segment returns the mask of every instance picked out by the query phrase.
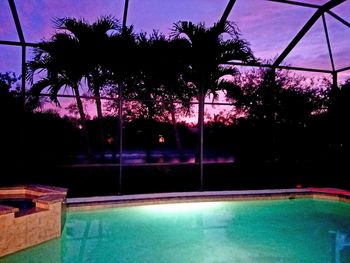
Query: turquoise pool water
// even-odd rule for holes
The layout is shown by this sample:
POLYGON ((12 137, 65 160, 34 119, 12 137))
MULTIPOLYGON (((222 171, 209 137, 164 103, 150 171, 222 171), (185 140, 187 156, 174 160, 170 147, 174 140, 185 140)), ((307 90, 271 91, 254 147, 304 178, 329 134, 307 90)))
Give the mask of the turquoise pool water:
POLYGON ((98 210, 87 212, 69 212, 62 237, 46 243, 3 258, 0 262, 48 263, 53 262, 99 262, 103 263, 114 262, 204 262, 281 263, 329 263, 350 262, 350 205, 338 202, 293 199, 280 201, 215 202, 189 203, 145 206, 98 210))

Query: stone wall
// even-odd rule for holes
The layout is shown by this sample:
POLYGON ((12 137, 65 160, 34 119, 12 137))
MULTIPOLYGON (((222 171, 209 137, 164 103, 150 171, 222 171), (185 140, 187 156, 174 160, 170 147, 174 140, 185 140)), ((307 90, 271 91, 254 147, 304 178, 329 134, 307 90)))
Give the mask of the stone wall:
MULTIPOLYGON (((16 208, 5 206, 0 206, 0 257, 7 255, 20 250, 49 240, 60 236, 64 218, 62 211, 64 211, 66 193, 59 193, 50 191, 47 193, 40 192, 40 195, 33 195, 34 191, 30 189, 30 194, 26 195, 32 197, 36 205, 35 208, 29 210, 22 213, 16 208)), ((0 189, 0 199, 2 194, 8 198, 11 196, 4 189, 0 189)))

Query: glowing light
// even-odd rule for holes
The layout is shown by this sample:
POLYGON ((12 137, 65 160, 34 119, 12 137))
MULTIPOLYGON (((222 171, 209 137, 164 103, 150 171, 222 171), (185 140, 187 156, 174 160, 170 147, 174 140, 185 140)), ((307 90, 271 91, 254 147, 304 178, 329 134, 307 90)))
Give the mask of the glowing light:
POLYGON ((107 140, 108 144, 111 145, 114 143, 114 138, 111 136, 109 136, 107 140))
POLYGON ((193 212, 203 210, 205 210, 218 207, 223 203, 221 202, 195 202, 191 203, 183 203, 167 204, 151 205, 142 207, 144 211, 147 211, 153 213, 182 213, 193 212))
POLYGON ((164 143, 165 142, 165 138, 161 135, 159 135, 159 143, 164 143))

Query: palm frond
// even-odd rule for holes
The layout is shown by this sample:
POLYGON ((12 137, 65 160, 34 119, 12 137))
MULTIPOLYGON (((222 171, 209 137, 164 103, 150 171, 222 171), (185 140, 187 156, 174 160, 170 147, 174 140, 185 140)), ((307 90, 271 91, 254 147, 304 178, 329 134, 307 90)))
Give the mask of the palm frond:
POLYGON ((192 43, 194 36, 195 36, 201 32, 205 32, 205 28, 204 24, 200 23, 201 24, 196 25, 189 21, 179 21, 176 23, 174 23, 170 36, 172 38, 185 38, 180 36, 183 35, 185 35, 192 43))
POLYGON ((83 38, 89 30, 90 26, 85 19, 79 19, 67 17, 62 17, 64 18, 54 18, 53 20, 54 26, 56 29, 69 31, 73 36, 79 39, 79 38, 83 38))
POLYGON ((104 34, 111 30, 115 30, 119 31, 121 30, 121 26, 119 20, 115 19, 112 15, 106 15, 108 16, 103 16, 96 21, 96 22, 91 25, 91 28, 95 31, 101 34, 104 34))
POLYGON ((219 50, 220 57, 219 58, 219 62, 224 63, 228 61, 234 60, 238 60, 244 62, 257 62, 257 61, 253 54, 252 50, 250 49, 249 44, 247 41, 240 39, 230 39, 220 43, 219 50))

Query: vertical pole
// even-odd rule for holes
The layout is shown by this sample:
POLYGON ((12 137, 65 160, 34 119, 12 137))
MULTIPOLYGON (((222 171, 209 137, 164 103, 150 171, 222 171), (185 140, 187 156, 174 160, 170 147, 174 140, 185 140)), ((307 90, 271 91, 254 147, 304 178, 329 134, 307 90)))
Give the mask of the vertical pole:
POLYGON ((337 114, 335 109, 337 104, 338 96, 338 76, 336 71, 333 71, 332 74, 332 84, 330 94, 330 99, 329 112, 331 112, 331 114, 337 114))
MULTIPOLYGON (((119 118, 119 177, 118 192, 119 196, 122 192, 122 178, 123 174, 122 173, 123 169, 122 164, 123 141, 123 113, 122 115, 123 107, 123 103, 122 98, 123 100, 122 91, 122 85, 123 84, 119 83, 118 88, 119 98, 118 98, 119 118)), ((124 35, 126 28, 127 16, 128 10, 129 0, 125 0, 123 18, 122 30, 122 34, 124 35)))
POLYGON ((204 102, 205 100, 204 87, 204 81, 202 80, 200 87, 199 102, 198 107, 199 107, 198 111, 199 117, 199 124, 198 122, 199 128, 199 133, 200 137, 199 142, 199 156, 200 174, 200 191, 204 191, 204 169, 203 165, 204 145, 204 110, 205 106, 204 102))
MULTIPOLYGON (((270 72, 271 76, 270 74, 271 78, 271 84, 274 85, 275 85, 276 81, 276 67, 272 67, 270 72)), ((275 113, 273 114, 275 115, 271 116, 275 124, 277 117, 275 113)))
POLYGON ((119 177, 118 192, 119 196, 122 192, 122 160, 123 142, 123 110, 122 91, 122 86, 120 83, 118 86, 119 92, 118 90, 119 95, 118 99, 119 113, 119 177))
POLYGON ((26 47, 23 43, 22 45, 22 81, 21 94, 23 105, 23 107, 25 107, 25 103, 26 89, 26 47))
POLYGON ((125 0, 124 9, 123 18, 122 31, 125 32, 127 19, 128 10, 129 0, 125 0))
POLYGON ((333 91, 336 91, 338 88, 338 76, 336 71, 333 71, 332 73, 332 77, 333 81, 332 86, 333 91))
POLYGON ((276 67, 272 67, 271 70, 271 76, 275 81, 276 75, 276 67))
MULTIPOLYGON (((273 160, 275 160, 278 154, 277 151, 277 146, 276 148, 277 141, 276 143, 277 139, 276 136, 278 128, 277 125, 277 119, 276 112, 273 111, 268 113, 271 114, 268 118, 272 121, 271 125, 272 145, 272 151, 271 156, 273 160)), ((274 86, 276 83, 276 68, 274 67, 272 67, 269 73, 270 75, 270 85, 274 86)))

